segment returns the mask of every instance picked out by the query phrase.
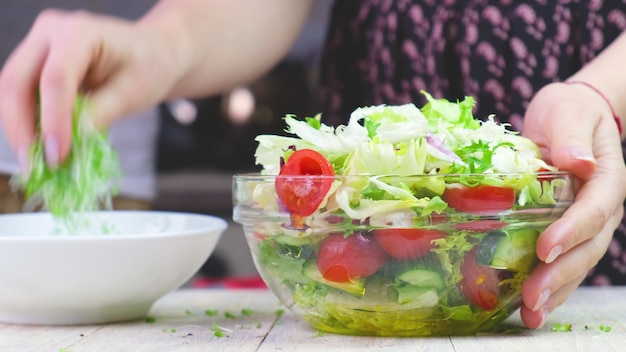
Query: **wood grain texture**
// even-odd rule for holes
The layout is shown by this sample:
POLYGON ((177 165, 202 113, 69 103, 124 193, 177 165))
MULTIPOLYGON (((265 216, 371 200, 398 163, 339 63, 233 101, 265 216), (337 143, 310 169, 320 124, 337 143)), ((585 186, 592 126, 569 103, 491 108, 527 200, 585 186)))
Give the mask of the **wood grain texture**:
POLYGON ((259 351, 265 352, 318 351, 425 351, 462 352, 495 351, 624 351, 626 346, 626 287, 600 288, 583 287, 578 289, 565 304, 557 309, 543 328, 538 330, 524 329, 517 313, 505 322, 512 327, 518 327, 518 331, 505 334, 456 337, 409 338, 367 337, 320 334, 285 309, 268 290, 259 290, 185 289, 173 292, 156 303, 149 315, 155 322, 135 321, 102 325, 76 326, 27 326, 0 324, 0 352, 33 352, 150 351, 231 351, 236 352, 259 351), (555 323, 572 324, 572 332, 551 331, 555 323), (611 326, 611 332, 601 332, 600 325, 611 326), (227 336, 217 337, 216 330, 223 332, 227 336))

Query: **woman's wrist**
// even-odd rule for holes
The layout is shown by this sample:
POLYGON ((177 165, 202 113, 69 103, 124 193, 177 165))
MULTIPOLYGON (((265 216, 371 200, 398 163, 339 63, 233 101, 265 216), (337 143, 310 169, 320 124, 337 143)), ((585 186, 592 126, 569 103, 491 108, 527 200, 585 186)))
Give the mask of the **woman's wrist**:
POLYGON ((586 81, 574 79, 569 79, 562 83, 573 85, 580 85, 585 87, 589 89, 599 96, 599 97, 603 99, 610 110, 613 118, 616 124, 620 137, 623 133, 623 125, 621 117, 617 113, 611 100, 599 89, 594 85, 586 81))
POLYGON ((135 23, 139 29, 146 31, 154 42, 154 46, 155 50, 154 55, 158 56, 157 61, 161 63, 158 68, 160 76, 170 77, 170 82, 162 82, 171 85, 166 98, 177 98, 179 94, 177 91, 181 80, 188 74, 192 67, 194 46, 192 42, 193 36, 189 35, 189 30, 185 24, 184 15, 179 8, 184 6, 177 6, 176 2, 166 1, 162 1, 135 23))
POLYGON ((567 81, 580 81, 592 86, 604 96, 603 99, 609 102, 614 112, 614 116, 621 117, 619 121, 621 125, 625 125, 626 111, 626 99, 622 99, 626 94, 626 71, 618 69, 623 66, 623 59, 626 55, 626 31, 619 36, 608 46, 591 61, 570 77, 567 81))

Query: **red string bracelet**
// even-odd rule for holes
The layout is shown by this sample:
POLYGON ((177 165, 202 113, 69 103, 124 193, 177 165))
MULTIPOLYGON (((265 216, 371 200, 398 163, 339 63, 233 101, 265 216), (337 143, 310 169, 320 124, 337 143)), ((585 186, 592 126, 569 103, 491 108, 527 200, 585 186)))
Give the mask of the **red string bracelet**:
POLYGON ((610 109, 617 126, 620 136, 621 136, 623 131, 622 122, 620 118, 615 111, 610 101, 601 91, 591 84, 587 82, 583 81, 572 80, 570 81, 566 81, 562 83, 569 84, 579 84, 587 87, 595 92, 606 102, 610 109))

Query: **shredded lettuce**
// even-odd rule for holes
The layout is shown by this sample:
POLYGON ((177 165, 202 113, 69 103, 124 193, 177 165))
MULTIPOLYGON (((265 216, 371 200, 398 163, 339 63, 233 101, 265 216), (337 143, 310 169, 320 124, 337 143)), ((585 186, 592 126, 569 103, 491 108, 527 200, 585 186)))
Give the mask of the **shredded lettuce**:
POLYGON ((551 205, 556 204, 555 195, 554 193, 555 187, 563 186, 563 182, 560 180, 549 181, 545 180, 541 181, 537 179, 533 180, 525 187, 521 191, 518 198, 518 202, 521 207, 530 204, 534 204, 551 205))
MULTIPOLYGON (((540 170, 557 170, 542 160, 539 148, 531 141, 508 129, 508 125, 497 123, 491 115, 484 122, 474 118, 472 111, 476 101, 469 96, 457 102, 433 98, 430 94, 423 92, 429 102, 420 109, 412 104, 393 106, 382 105, 358 108, 351 114, 347 125, 341 125, 335 128, 324 124, 320 115, 299 120, 293 115, 285 115, 286 133, 292 136, 257 135, 256 163, 262 166, 262 174, 278 175, 282 162, 295 149, 313 149, 322 154, 331 163, 336 176, 369 176, 369 180, 363 186, 349 184, 328 194, 324 203, 335 205, 348 216, 362 220, 379 213, 412 209, 423 216, 446 210, 446 203, 441 198, 446 188, 446 182, 441 176, 399 183, 380 177, 386 175, 401 176, 459 174, 458 182, 469 186, 488 185, 511 188, 521 193, 522 206, 529 204, 555 204, 554 195, 547 189, 538 196, 536 186, 529 184, 535 179, 532 174, 540 170), (375 193, 367 188, 367 183, 376 187, 375 193)), ((259 197, 255 197, 265 208, 276 202, 270 188, 256 191, 259 197)), ((317 212, 328 211, 321 205, 317 212)))
MULTIPOLYGON (((507 129, 508 125, 496 123, 492 115, 485 121, 476 120, 471 112, 475 102, 470 96, 459 102, 451 102, 445 99, 436 99, 423 91, 429 102, 420 109, 412 104, 397 106, 382 105, 358 108, 351 114, 348 124, 333 128, 322 123, 320 115, 299 120, 292 115, 285 116, 286 132, 294 136, 259 135, 256 139, 259 143, 256 153, 256 164, 263 166, 263 173, 270 175, 279 174, 281 158, 290 147, 298 149, 309 148, 318 151, 328 159, 335 169, 335 175, 420 175, 434 173, 492 173, 535 172, 540 169, 555 170, 542 160, 538 147, 531 141, 507 129)), ((522 185, 513 188, 522 189, 522 185)))
POLYGON ((451 102, 446 99, 435 99, 429 93, 422 91, 421 93, 426 97, 428 102, 421 110, 428 120, 431 127, 437 126, 440 129, 441 124, 447 125, 444 129, 450 129, 450 126, 461 126, 467 129, 477 129, 480 125, 478 120, 474 119, 472 112, 472 110, 475 105, 475 100, 471 97, 465 97, 461 102, 451 102))
MULTIPOLYGON (((106 138, 106 134, 95 129, 87 115, 87 100, 82 96, 78 96, 73 110, 72 141, 70 152, 66 160, 57 167, 50 167, 45 159, 43 139, 39 133, 30 151, 30 173, 17 175, 17 184, 24 192, 27 200, 26 209, 31 210, 41 209, 49 211, 55 218, 61 221, 67 233, 76 234, 87 226, 86 222, 85 213, 101 209, 111 209, 113 196, 117 191, 115 182, 121 174, 117 153, 113 150, 106 138)), ((105 233, 111 229, 104 228, 105 233)))

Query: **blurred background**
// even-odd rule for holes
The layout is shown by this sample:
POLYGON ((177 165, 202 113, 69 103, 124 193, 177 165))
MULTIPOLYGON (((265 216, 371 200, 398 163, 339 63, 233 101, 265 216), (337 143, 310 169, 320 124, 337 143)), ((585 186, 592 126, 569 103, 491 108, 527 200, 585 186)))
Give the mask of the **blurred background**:
POLYGON ((267 75, 247 86, 239 87, 224 95, 197 100, 168 102, 160 107, 161 122, 157 156, 157 198, 154 204, 155 209, 205 213, 219 216, 229 221, 229 228, 223 235, 214 253, 199 273, 199 277, 249 277, 257 274, 247 246, 241 225, 232 222, 232 210, 231 179, 233 174, 260 170, 254 163, 254 154, 257 144, 254 139, 258 134, 283 134, 284 124, 282 117, 286 114, 295 114, 300 117, 313 116, 318 112, 314 96, 317 73, 317 67, 321 46, 325 38, 328 15, 333 0, 318 0, 304 29, 288 56, 267 75))
MULTIPOLYGON (((260 134, 283 134, 284 124, 282 117, 287 114, 295 114, 300 117, 313 116, 318 112, 314 98, 319 56, 326 33, 328 17, 333 0, 318 0, 300 36, 285 59, 265 76, 246 86, 238 87, 222 95, 195 100, 179 100, 158 105, 158 137, 156 145, 156 198, 152 203, 153 209, 211 214, 229 220, 229 228, 223 235, 214 253, 198 274, 197 278, 211 278, 218 282, 220 278, 253 277, 257 275, 245 239, 242 227, 232 221, 232 198, 231 191, 233 174, 260 170, 254 163, 255 137, 260 134)), ((133 19, 141 17, 157 0, 3 0, 0 4, 0 66, 27 33, 40 11, 50 7, 71 10, 81 9, 133 19)), ((0 163, 6 162, 2 173, 17 172, 17 162, 5 139, 0 139, 0 163)), ((122 143, 137 144, 136 129, 124 127, 120 134, 122 143)), ((134 123, 147 135, 145 120, 134 123)), ((133 160, 133 152, 121 151, 122 156, 133 160)), ((141 182, 137 185, 145 185, 152 189, 152 180, 141 182)))

